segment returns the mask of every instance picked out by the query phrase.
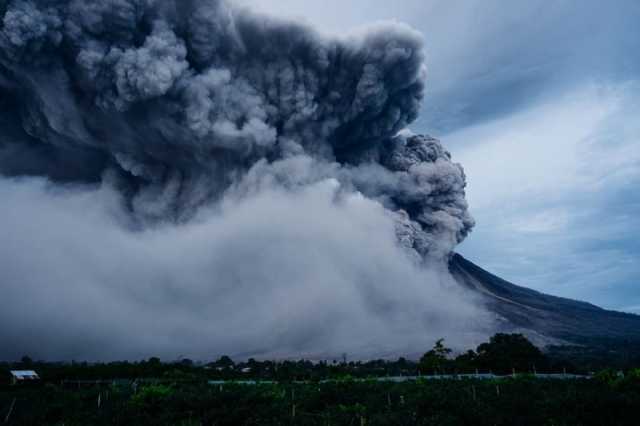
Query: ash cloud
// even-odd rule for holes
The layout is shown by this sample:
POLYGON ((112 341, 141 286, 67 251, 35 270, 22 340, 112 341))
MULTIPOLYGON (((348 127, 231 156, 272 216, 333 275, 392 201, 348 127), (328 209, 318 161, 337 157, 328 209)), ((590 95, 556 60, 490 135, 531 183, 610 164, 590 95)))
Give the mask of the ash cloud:
POLYGON ((328 38, 301 24, 265 17, 218 0, 13 1, 0 2, 0 188, 7 207, 1 214, 3 300, 0 337, 9 344, 0 356, 16 356, 27 351, 49 357, 104 357, 222 353, 272 355, 354 353, 366 356, 384 353, 421 351, 428 340, 443 335, 460 344, 484 330, 490 322, 483 310, 451 282, 445 266, 449 254, 474 226, 465 201, 465 174, 436 139, 403 131, 417 116, 423 96, 426 73, 421 35, 401 24, 380 24, 344 38, 328 38), (32 304, 31 315, 15 308, 21 298, 32 304), (46 344, 30 344, 30 332, 46 344))

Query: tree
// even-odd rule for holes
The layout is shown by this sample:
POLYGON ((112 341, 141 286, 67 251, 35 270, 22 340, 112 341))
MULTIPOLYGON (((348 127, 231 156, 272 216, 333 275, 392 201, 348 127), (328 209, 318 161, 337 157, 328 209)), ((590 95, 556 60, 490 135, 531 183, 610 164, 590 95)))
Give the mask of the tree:
POLYGON ((459 355, 455 358, 454 363, 456 370, 461 373, 467 373, 471 372, 477 368, 477 354, 472 350, 468 350, 468 351, 459 355))
POLYGON ((442 373, 449 362, 448 358, 452 351, 450 348, 444 346, 444 339, 440 337, 436 342, 433 348, 422 356, 419 362, 419 367, 421 371, 426 373, 432 371, 436 371, 442 373))
POLYGON ((522 334, 508 334, 498 333, 492 337, 488 343, 484 343, 478 346, 476 364, 481 368, 490 370, 496 372, 509 372, 513 369, 520 372, 532 372, 536 367, 540 368, 546 365, 546 358, 539 349, 535 346, 522 334))
POLYGON ((28 356, 26 355, 21 358, 21 365, 24 367, 29 367, 33 365, 33 360, 28 356))
POLYGON ((194 361, 188 358, 184 358, 179 361, 179 362, 182 366, 189 367, 193 367, 194 363, 194 361))
POLYGON ((226 355, 222 355, 214 364, 215 366, 221 368, 230 368, 234 366, 235 364, 232 359, 228 356, 226 355))

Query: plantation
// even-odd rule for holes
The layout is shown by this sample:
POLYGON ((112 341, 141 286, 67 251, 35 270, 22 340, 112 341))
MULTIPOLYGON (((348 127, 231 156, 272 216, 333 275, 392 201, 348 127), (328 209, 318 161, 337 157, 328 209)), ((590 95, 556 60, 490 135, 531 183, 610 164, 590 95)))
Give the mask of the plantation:
MULTIPOLYGON (((595 362, 573 363, 541 352, 521 335, 498 334, 475 349, 455 355, 440 340, 416 362, 402 358, 395 360, 347 361, 346 354, 341 361, 259 361, 251 359, 237 363, 225 355, 210 363, 196 363, 187 359, 166 363, 157 358, 136 362, 86 363, 50 363, 23 358, 20 362, 0 364, 0 422, 12 425, 312 425, 638 425, 637 411, 640 406, 640 371, 630 364, 589 374, 595 362), (41 379, 11 386, 8 373, 12 370, 35 370, 41 379)), ((606 365, 607 360, 601 357, 596 364, 606 365)))
POLYGON ((281 425, 289 424, 320 425, 637 425, 637 411, 640 406, 640 375, 635 373, 623 378, 606 374, 587 380, 542 380, 525 376, 502 380, 421 380, 398 383, 348 380, 317 383, 218 384, 196 383, 152 384, 135 387, 116 384, 76 388, 50 384, 34 387, 3 388, 0 392, 0 412, 4 418, 13 404, 8 424, 17 425, 281 425))

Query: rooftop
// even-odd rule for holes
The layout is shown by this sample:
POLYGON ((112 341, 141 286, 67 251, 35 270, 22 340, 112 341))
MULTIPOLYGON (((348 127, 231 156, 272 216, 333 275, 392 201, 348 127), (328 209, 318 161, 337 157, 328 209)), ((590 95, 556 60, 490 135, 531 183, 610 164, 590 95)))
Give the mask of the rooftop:
POLYGON ((10 372, 13 377, 18 380, 33 380, 40 379, 38 375, 35 371, 31 370, 11 370, 10 372))

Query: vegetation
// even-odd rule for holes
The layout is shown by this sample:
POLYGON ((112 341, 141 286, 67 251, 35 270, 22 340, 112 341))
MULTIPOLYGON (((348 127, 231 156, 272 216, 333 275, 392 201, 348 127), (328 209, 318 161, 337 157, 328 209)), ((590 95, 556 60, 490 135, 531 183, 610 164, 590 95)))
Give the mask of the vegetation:
MULTIPOLYGON (((401 358, 394 360, 346 361, 347 359, 312 362, 307 360, 263 361, 252 359, 236 363, 227 355, 208 363, 196 363, 188 358, 165 363, 156 357, 138 362, 87 363, 83 362, 57 363, 35 361, 25 356, 20 362, 0 364, 0 384, 9 382, 8 369, 34 369, 46 380, 50 382, 81 380, 90 381, 101 380, 150 378, 178 381, 231 380, 254 379, 284 382, 307 380, 339 379, 348 377, 359 378, 445 374, 464 374, 480 372, 492 372, 498 374, 549 372, 587 373, 611 366, 604 358, 598 363, 590 362, 582 364, 574 362, 563 353, 562 358, 545 355, 520 334, 496 334, 487 342, 472 350, 453 356, 452 350, 445 345, 444 339, 439 339, 431 350, 427 351, 418 362, 401 358)), ((639 363, 631 363, 623 367, 613 365, 617 368, 627 369, 639 363)))
POLYGON ((542 353, 521 335, 498 334, 475 349, 455 355, 441 339, 416 362, 401 358, 394 361, 377 360, 364 362, 330 361, 258 361, 252 359, 238 363, 225 356, 206 364, 198 364, 186 359, 167 363, 155 358, 139 362, 122 362, 102 364, 37 362, 26 357, 17 363, 0 365, 0 372, 15 368, 34 368, 44 380, 40 384, 27 386, 0 385, 0 423, 7 419, 11 425, 274 425, 278 424, 327 425, 605 425, 637 425, 636 411, 640 403, 640 369, 603 369, 589 379, 564 380, 535 378, 531 373, 569 368, 573 372, 580 372, 580 366, 571 365, 542 353), (482 372, 507 373, 506 378, 481 380, 474 377, 451 380, 435 380, 429 375, 472 373, 477 370, 482 372), (409 381, 379 381, 381 376, 419 376, 409 381))
POLYGON ((631 376, 571 381, 537 380, 524 377, 499 381, 439 381, 427 380, 399 383, 349 380, 318 383, 249 385, 229 384, 225 385, 181 384, 141 387, 137 392, 128 387, 121 388, 116 386, 69 389, 54 385, 32 388, 0 389, 0 412, 4 418, 15 398, 16 402, 8 424, 14 425, 234 425, 267 425, 290 424, 313 425, 537 425, 637 425, 636 411, 640 403, 640 376, 631 376))

